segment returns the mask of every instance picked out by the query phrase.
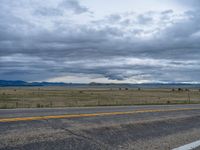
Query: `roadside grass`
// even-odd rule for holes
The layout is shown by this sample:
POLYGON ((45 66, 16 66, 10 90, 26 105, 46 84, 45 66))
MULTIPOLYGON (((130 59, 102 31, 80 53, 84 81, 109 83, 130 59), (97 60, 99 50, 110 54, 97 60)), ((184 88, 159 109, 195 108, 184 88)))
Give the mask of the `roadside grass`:
POLYGON ((155 105, 178 104, 200 104, 200 91, 197 89, 191 89, 188 91, 183 90, 181 91, 169 89, 130 89, 108 88, 86 88, 80 89, 82 88, 73 89, 62 87, 14 87, 10 88, 0 88, 0 109, 17 108, 36 108, 67 107, 73 107, 106 106, 111 106, 134 105, 155 105))

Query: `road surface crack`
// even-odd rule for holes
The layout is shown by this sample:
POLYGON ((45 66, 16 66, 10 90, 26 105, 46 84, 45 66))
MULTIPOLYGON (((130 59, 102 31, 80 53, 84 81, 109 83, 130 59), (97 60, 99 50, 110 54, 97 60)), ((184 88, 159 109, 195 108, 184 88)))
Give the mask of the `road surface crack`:
POLYGON ((111 149, 111 147, 107 144, 106 144, 94 139, 95 138, 90 137, 80 134, 78 134, 71 130, 60 126, 58 127, 57 125, 56 127, 47 119, 46 121, 52 128, 56 130, 59 129, 69 133, 72 135, 76 136, 76 137, 84 139, 91 141, 96 144, 101 146, 102 148, 106 150, 107 149, 111 149))

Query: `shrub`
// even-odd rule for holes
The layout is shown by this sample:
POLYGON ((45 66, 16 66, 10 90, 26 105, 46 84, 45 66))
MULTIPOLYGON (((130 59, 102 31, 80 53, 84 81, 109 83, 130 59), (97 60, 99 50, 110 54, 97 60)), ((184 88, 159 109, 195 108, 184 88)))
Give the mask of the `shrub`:
POLYGON ((167 101, 167 104, 170 104, 171 102, 172 101, 167 101))
POLYGON ((178 88, 178 91, 184 91, 180 88, 178 88))

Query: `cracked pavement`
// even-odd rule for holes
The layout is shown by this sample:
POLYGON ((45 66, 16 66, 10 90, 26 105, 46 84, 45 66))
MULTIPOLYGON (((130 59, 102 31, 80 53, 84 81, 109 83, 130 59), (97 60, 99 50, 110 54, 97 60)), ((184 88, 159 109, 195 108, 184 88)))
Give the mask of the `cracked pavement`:
MULTIPOLYGON (((44 109, 36 110, 38 109, 30 110, 10 110, 10 115, 8 110, 5 111, 2 116, 0 113, 1 118, 11 117, 11 113, 14 111, 19 113, 14 114, 13 118, 19 115, 23 116, 20 112, 24 112, 24 116, 32 116, 39 113, 45 112, 44 115, 51 114, 55 114, 56 109, 57 110, 56 114, 88 113, 120 111, 155 109, 190 108, 195 108, 195 110, 186 110, 159 112, 149 112, 133 114, 101 116, 60 119, 52 119, 29 121, 5 122, 0 124, 0 150, 10 150, 14 149, 19 150, 57 150, 55 149, 64 150, 80 150, 84 149, 91 150, 109 150, 116 149, 120 150, 125 149, 130 150, 153 149, 164 149, 168 150, 200 139, 200 109, 199 105, 176 105, 172 106, 138 106, 116 107, 81 108, 74 108, 50 109, 46 110, 44 109)), ((2 113, 4 110, 0 110, 2 113)))

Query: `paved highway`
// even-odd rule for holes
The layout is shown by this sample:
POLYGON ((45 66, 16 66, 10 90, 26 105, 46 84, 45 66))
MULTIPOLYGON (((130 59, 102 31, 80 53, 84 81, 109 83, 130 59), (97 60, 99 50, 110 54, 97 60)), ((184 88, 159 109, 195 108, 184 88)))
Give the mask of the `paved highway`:
POLYGON ((152 105, 148 106, 99 107, 79 108, 65 108, 31 109, 14 109, 0 110, 0 150, 7 150, 15 149, 20 150, 70 150, 78 150, 84 149, 89 150, 102 149, 109 150, 116 149, 120 150, 125 149, 135 150, 148 149, 160 149, 164 150, 173 149, 194 142, 197 148, 198 150, 198 142, 195 142, 200 140, 200 105, 169 105, 155 106, 152 105))

